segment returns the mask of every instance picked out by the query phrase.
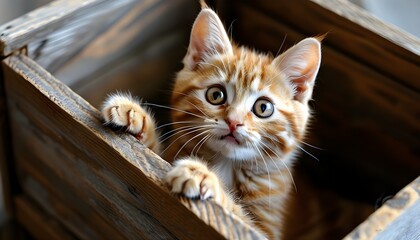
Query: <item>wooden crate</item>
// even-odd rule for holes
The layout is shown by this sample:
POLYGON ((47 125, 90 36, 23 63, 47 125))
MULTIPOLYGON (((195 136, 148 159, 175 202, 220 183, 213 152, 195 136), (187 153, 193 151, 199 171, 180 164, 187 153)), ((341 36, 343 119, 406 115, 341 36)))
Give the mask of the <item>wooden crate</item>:
MULTIPOLYGON (((16 219, 37 238, 128 239, 257 239, 261 237, 234 215, 211 202, 187 201, 182 204, 167 192, 161 180, 170 165, 127 134, 113 132, 102 125, 97 107, 107 94, 116 90, 127 90, 152 102, 166 103, 174 73, 181 68, 181 60, 185 52, 192 23, 199 10, 199 4, 192 0, 72 0, 60 0, 45 6, 0 27, 1 85, 1 130, 0 159, 6 204, 9 214, 16 219)), ((297 185, 296 202, 289 207, 292 216, 288 218, 287 236, 292 239, 304 237, 303 233, 319 230, 323 224, 339 219, 342 207, 361 212, 360 216, 345 220, 345 224, 328 227, 329 231, 320 233, 319 237, 343 237, 373 211, 377 200, 394 194, 420 174, 419 148, 420 122, 419 92, 420 60, 420 40, 384 23, 346 1, 325 0, 297 1, 218 0, 209 1, 232 31, 234 41, 275 54, 305 37, 329 33, 324 43, 322 64, 312 104, 316 113, 307 142, 325 150, 303 147, 320 161, 303 152, 295 173, 297 185), (313 198, 319 214, 308 216, 307 200, 313 198)), ((159 122, 166 123, 166 113, 158 110, 159 122)))

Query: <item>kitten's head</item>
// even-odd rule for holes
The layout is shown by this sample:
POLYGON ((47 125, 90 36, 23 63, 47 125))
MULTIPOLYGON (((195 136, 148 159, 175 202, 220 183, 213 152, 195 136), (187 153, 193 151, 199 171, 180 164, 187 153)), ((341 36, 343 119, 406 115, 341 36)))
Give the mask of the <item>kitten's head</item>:
POLYGON ((274 58, 268 55, 258 53, 243 47, 237 47, 230 41, 221 21, 211 9, 204 7, 196 19, 192 29, 188 51, 183 61, 184 67, 177 76, 172 97, 172 105, 177 109, 172 112, 173 122, 180 122, 176 127, 183 130, 181 139, 187 142, 184 147, 194 155, 198 149, 209 149, 222 155, 227 158, 245 161, 257 159, 265 155, 277 156, 282 158, 293 151, 304 135, 306 123, 310 115, 308 105, 321 59, 320 42, 315 38, 309 38, 305 39, 281 55, 274 58))

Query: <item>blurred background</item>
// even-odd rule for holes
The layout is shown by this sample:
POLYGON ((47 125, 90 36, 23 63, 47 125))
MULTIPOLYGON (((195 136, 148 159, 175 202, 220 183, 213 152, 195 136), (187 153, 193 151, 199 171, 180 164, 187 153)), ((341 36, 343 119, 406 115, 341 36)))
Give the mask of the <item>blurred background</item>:
POLYGON ((0 0, 0 24, 2 24, 15 18, 38 7, 46 4, 52 0, 0 0))
POLYGON ((420 28, 417 26, 420 22, 420 14, 418 14, 420 11, 420 1, 416 0, 404 0, 400 1, 390 0, 383 0, 379 1, 375 0, 351 0, 349 1, 367 10, 379 18, 388 23, 394 24, 396 26, 420 38, 420 28))

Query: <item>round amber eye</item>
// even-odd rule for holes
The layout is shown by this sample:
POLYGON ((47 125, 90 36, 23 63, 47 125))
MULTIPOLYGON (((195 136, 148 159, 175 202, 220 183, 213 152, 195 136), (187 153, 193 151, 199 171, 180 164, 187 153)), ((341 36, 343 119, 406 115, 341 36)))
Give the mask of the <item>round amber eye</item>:
POLYGON ((260 118, 267 118, 274 114, 274 107, 272 102, 266 99, 262 98, 260 98, 254 103, 253 108, 253 113, 260 118))
POLYGON ((226 96, 225 91, 223 87, 218 85, 216 86, 210 86, 206 92, 206 100, 211 104, 215 105, 219 105, 224 104, 226 100, 226 96))

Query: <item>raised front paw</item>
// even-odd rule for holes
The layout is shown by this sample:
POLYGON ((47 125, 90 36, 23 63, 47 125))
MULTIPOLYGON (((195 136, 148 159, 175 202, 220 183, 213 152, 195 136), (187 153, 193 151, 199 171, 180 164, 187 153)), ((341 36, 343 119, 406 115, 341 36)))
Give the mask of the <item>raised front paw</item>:
POLYGON ((177 161, 172 169, 168 172, 166 176, 165 181, 168 186, 173 193, 180 194, 188 198, 193 199, 200 198, 198 199, 205 200, 211 198, 218 202, 221 195, 221 191, 223 191, 218 178, 214 173, 209 170, 205 164, 198 161, 193 160, 189 159, 184 159, 177 161))
POLYGON ((159 150, 157 135, 155 132, 155 124, 151 116, 147 110, 143 109, 138 101, 134 99, 129 95, 116 94, 108 97, 104 102, 102 106, 102 115, 105 121, 105 123, 115 127, 119 127, 124 128, 147 146, 156 152, 160 151, 159 150))

